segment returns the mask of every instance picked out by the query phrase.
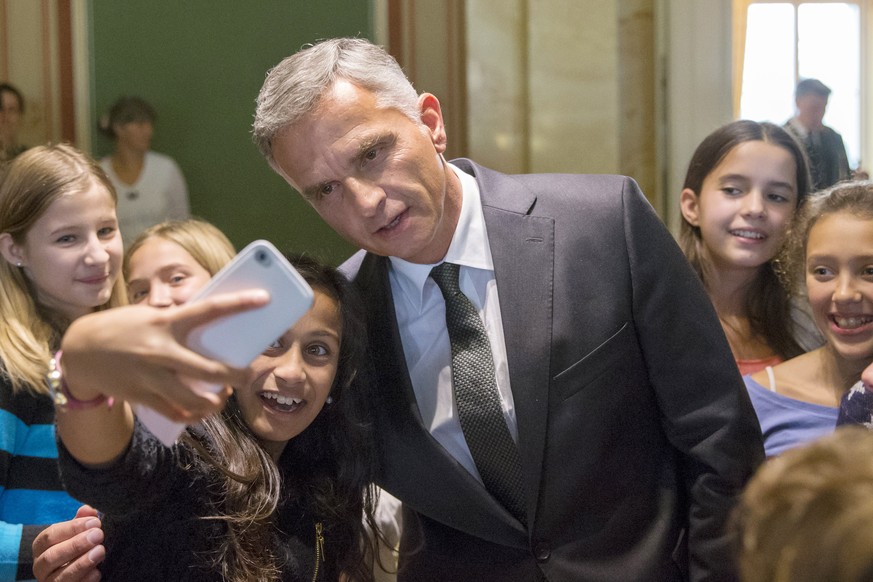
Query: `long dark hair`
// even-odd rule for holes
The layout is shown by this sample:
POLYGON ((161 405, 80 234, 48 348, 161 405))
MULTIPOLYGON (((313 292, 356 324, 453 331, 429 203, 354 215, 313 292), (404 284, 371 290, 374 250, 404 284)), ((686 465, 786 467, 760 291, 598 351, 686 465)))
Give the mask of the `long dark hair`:
MULTIPOLYGON (((809 193, 810 179, 807 158, 801 145, 784 129, 771 123, 760 123, 748 120, 738 120, 720 127, 704 139, 694 152, 687 171, 683 188, 692 190, 697 196, 701 195, 703 183, 707 176, 736 146, 749 141, 761 141, 781 147, 791 154, 796 164, 797 208, 809 193)), ((744 308, 749 320, 752 333, 761 338, 784 360, 800 354, 803 350, 794 337, 792 324, 790 294, 775 271, 773 259, 759 266, 757 274, 746 289, 744 300, 744 308)), ((707 288, 709 284, 709 262, 699 229, 683 218, 680 228, 679 242, 687 258, 707 288)))
POLYGON ((278 464, 264 450, 243 420, 241 413, 233 398, 221 414, 206 420, 196 429, 189 429, 184 438, 200 452, 220 486, 214 518, 226 522, 227 532, 211 560, 226 581, 275 580, 282 571, 283 559, 276 553, 278 532, 275 521, 278 504, 289 500, 324 522, 324 534, 330 549, 326 554, 331 570, 343 573, 353 580, 372 581, 375 543, 365 529, 364 520, 377 532, 373 513, 375 502, 371 484, 374 478, 375 456, 362 371, 366 337, 360 301, 350 283, 334 269, 305 256, 288 256, 293 265, 314 289, 326 294, 338 303, 342 328, 338 367, 331 391, 332 403, 324 407, 310 426, 286 445, 278 464))

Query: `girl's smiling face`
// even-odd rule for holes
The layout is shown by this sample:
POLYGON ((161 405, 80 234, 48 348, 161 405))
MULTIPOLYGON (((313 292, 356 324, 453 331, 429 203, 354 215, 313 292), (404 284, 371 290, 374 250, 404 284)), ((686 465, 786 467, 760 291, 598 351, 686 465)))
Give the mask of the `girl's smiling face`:
POLYGON ((51 203, 27 232, 22 243, 17 245, 7 234, 3 239, 3 253, 6 260, 21 267, 35 290, 38 302, 72 320, 108 302, 121 269, 123 246, 117 223, 115 202, 107 188, 92 179, 87 189, 61 196, 51 203))
POLYGON ((316 287, 313 306, 301 319, 260 356, 255 359, 251 366, 255 372, 253 381, 247 386, 235 389, 235 395, 244 421, 272 457, 277 460, 286 444, 311 424, 322 409, 331 390, 338 367, 342 332, 340 309, 336 301, 316 287))
POLYGON ((848 212, 838 212, 821 217, 811 228, 806 246, 806 283, 812 312, 817 325, 824 335, 830 347, 844 359, 858 362, 863 366, 873 360, 873 220, 856 216, 848 212))
POLYGON ((168 307, 185 303, 211 279, 211 274, 184 249, 179 244, 158 236, 153 236, 140 245, 128 259, 128 280, 127 284, 129 301, 134 304, 143 303, 157 307, 168 307))
POLYGON ((687 189, 683 190, 680 200, 683 216, 691 225, 699 228, 702 242, 717 269, 755 269, 773 258, 778 251, 797 206, 796 164, 791 153, 782 147, 762 141, 747 141, 735 146, 706 177, 699 193, 687 189))

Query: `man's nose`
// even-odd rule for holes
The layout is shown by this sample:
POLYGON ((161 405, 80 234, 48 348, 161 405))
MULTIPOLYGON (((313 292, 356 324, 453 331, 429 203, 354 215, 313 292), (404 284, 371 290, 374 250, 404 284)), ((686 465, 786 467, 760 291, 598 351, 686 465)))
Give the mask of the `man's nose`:
POLYGON ((369 181, 356 178, 349 178, 345 186, 355 204, 360 208, 365 215, 371 215, 375 213, 383 203, 386 197, 383 189, 374 183, 369 181))

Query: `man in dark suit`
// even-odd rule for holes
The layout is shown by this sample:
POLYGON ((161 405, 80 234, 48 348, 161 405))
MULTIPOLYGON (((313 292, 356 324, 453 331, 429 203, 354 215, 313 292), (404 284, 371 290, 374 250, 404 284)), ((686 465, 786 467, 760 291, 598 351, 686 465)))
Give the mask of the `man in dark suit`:
POLYGON ((365 296, 376 379, 376 428, 381 450, 382 486, 402 499, 405 513, 400 576, 401 580, 623 580, 732 579, 733 571, 724 525, 736 495, 763 456, 758 426, 712 307, 674 242, 632 180, 615 176, 503 175, 465 160, 445 161, 446 136, 439 101, 428 93, 417 95, 391 56, 363 39, 325 40, 288 58, 270 72, 259 96, 254 128, 255 141, 273 168, 307 199, 328 225, 363 250, 345 265, 365 296), (460 288, 482 318, 491 350, 501 411, 516 449, 521 476, 520 511, 490 487, 458 410, 445 300, 430 271, 443 261, 460 265, 460 288))
MULTIPOLYGON (((404 509, 399 581, 596 581, 731 580, 735 572, 724 524, 741 487, 763 458, 760 430, 721 329, 698 279, 632 179, 614 176, 503 175, 465 160, 445 161, 446 136, 439 101, 429 93, 417 94, 391 56, 363 39, 336 39, 316 44, 284 60, 269 73, 258 99, 253 137, 272 167, 309 201, 322 218, 346 239, 364 249, 344 265, 364 295, 375 378, 374 425, 380 450, 380 485, 401 499, 404 509), (458 319, 469 333, 458 341, 458 319)), ((39 539, 40 571, 55 572, 66 563, 84 564, 83 525, 62 524, 39 539)))

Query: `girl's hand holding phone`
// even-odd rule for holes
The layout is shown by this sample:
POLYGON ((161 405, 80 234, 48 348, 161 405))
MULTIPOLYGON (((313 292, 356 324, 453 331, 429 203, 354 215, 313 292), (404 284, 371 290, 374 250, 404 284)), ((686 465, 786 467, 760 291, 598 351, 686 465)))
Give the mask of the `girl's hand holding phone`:
POLYGON ((186 346, 185 340, 194 328, 228 315, 260 307, 269 302, 269 294, 261 289, 224 294, 169 310, 163 310, 145 306, 129 306, 94 313, 79 318, 69 328, 62 341, 63 357, 62 367, 64 379, 71 393, 79 400, 89 400, 101 394, 145 405, 178 422, 191 423, 220 410, 230 393, 229 388, 217 393, 205 392, 197 388, 198 381, 227 386, 245 382, 249 371, 201 355, 186 346))

